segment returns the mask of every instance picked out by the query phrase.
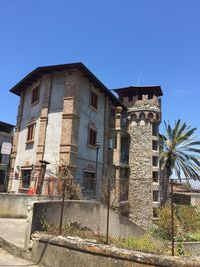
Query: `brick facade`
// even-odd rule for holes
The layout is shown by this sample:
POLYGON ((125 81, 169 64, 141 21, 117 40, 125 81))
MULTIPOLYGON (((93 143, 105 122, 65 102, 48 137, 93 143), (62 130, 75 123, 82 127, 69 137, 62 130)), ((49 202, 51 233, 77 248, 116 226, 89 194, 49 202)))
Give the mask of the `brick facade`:
POLYGON ((77 83, 76 77, 77 73, 75 71, 73 77, 71 73, 67 72, 65 74, 65 84, 63 104, 62 125, 61 133, 60 154, 60 160, 64 160, 68 163, 72 173, 75 176, 76 165, 78 149, 78 139, 79 119, 79 104, 80 106, 79 97, 79 89, 77 83))

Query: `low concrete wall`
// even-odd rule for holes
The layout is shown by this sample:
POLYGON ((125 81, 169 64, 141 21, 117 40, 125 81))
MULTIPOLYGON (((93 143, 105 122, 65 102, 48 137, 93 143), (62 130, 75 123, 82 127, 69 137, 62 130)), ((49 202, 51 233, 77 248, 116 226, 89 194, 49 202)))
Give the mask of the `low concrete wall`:
POLYGON ((55 238, 46 236, 40 238, 34 241, 32 249, 32 260, 45 266, 54 267, 64 267, 68 266, 85 267, 92 267, 96 266, 101 267, 153 267, 199 267, 199 258, 193 259, 189 258, 179 257, 164 256, 121 249, 114 247, 103 245, 96 244, 87 242, 82 239, 70 239, 59 237, 55 238))
POLYGON ((28 208, 33 202, 38 201, 43 201, 51 199, 58 199, 58 196, 39 196, 35 195, 17 194, 13 194, 1 193, 0 196, 0 218, 27 218, 28 210, 28 208))
MULTIPOLYGON (((106 222, 107 210, 105 205, 95 202, 90 201, 66 200, 64 206, 63 221, 75 221, 87 226, 92 230, 101 234, 106 234, 106 222)), ((60 219, 61 207, 61 201, 47 201, 49 202, 34 203, 33 211, 32 226, 31 233, 38 230, 42 229, 41 217, 42 219, 42 215, 48 224, 59 224, 60 219)), ((111 209, 110 212, 110 216, 109 235, 116 237, 123 237, 125 238, 131 236, 140 236, 144 234, 146 230, 144 230, 124 217, 118 214, 111 209)))

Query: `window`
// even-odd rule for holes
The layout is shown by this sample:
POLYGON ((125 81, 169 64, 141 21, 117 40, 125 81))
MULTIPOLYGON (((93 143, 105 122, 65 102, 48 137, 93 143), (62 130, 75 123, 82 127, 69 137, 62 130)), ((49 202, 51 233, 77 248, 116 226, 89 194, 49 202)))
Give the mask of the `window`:
POLYGON ((86 191, 90 191, 95 192, 95 172, 93 172, 85 171, 84 174, 84 188, 86 191))
POLYGON ((152 145, 152 149, 155 151, 159 150, 158 149, 158 141, 153 140, 152 145))
POLYGON ((158 157, 157 156, 153 156, 152 161, 154 167, 158 167, 158 157))
POLYGON ((92 146, 96 146, 97 134, 97 130, 93 128, 89 128, 89 131, 88 144, 92 146))
POLYGON ((158 202, 159 196, 159 191, 153 191, 153 200, 154 202, 158 202))
POLYGON ((148 97, 148 99, 153 99, 153 94, 149 94, 148 97))
POLYGON ((23 188, 28 188, 30 187, 31 173, 32 169, 23 169, 25 170, 21 170, 22 187, 23 188))
POLYGON ((4 185, 6 173, 4 170, 0 170, 0 185, 4 185))
POLYGON ((153 208, 153 218, 158 218, 158 209, 157 208, 153 208))
POLYGON ((114 142, 114 149, 117 149, 117 135, 115 135, 114 142))
POLYGON ((153 173, 153 182, 156 182, 157 184, 158 180, 158 175, 159 173, 155 171, 153 173))
POLYGON ((34 103, 38 102, 39 98, 39 86, 37 86, 33 88, 32 91, 31 104, 35 104, 34 103))
POLYGON ((133 98, 133 96, 128 96, 128 101, 131 102, 132 102, 133 98))
POLYGON ((152 125, 152 135, 154 136, 158 136, 158 125, 154 123, 152 125))
POLYGON ((91 91, 90 106, 96 109, 98 109, 98 95, 93 91, 91 91))
POLYGON ((28 125, 27 139, 27 142, 33 142, 34 141, 35 127, 35 122, 28 125))

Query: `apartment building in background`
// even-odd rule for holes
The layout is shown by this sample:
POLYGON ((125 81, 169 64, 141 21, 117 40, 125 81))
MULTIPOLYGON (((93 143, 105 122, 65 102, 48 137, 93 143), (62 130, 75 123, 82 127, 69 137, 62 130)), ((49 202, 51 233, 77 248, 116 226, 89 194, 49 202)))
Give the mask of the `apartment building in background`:
POLYGON ((9 171, 10 157, 12 144, 13 136, 14 125, 12 125, 8 123, 0 121, 0 192, 5 192, 7 188, 8 177, 9 171))
POLYGON ((148 227, 149 222, 153 217, 153 209, 159 205, 159 196, 158 131, 161 118, 161 101, 162 91, 160 86, 154 86, 130 87, 115 89, 118 98, 82 63, 67 64, 41 67, 35 69, 11 89, 10 91, 20 97, 17 121, 12 151, 12 161, 8 191, 18 193, 26 192, 31 188, 36 186, 41 166, 40 161, 44 160, 49 162, 45 176, 56 176, 57 164, 62 160, 67 161, 72 174, 84 189, 86 195, 100 200, 101 182, 101 177, 114 177, 116 192, 116 205, 122 201, 128 201, 130 206, 130 218, 135 222, 144 227, 148 227), (123 186, 125 182, 129 185, 125 190, 123 186))

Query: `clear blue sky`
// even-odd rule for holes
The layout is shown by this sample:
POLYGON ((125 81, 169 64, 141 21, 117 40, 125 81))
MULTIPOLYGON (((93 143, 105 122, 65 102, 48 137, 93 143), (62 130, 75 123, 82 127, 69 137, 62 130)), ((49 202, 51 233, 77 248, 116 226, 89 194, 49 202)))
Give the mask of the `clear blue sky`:
POLYGON ((9 89, 33 69, 39 66, 76 62, 82 62, 109 88, 123 87, 136 84, 140 75, 139 85, 161 85, 164 93, 163 102, 163 119, 173 121, 180 118, 200 130, 199 110, 200 105, 200 0, 103 0, 99 1, 87 0, 0 0, 0 31, 1 35, 0 48, 1 71, 0 76, 0 120, 15 124, 19 97, 9 93, 9 89))

